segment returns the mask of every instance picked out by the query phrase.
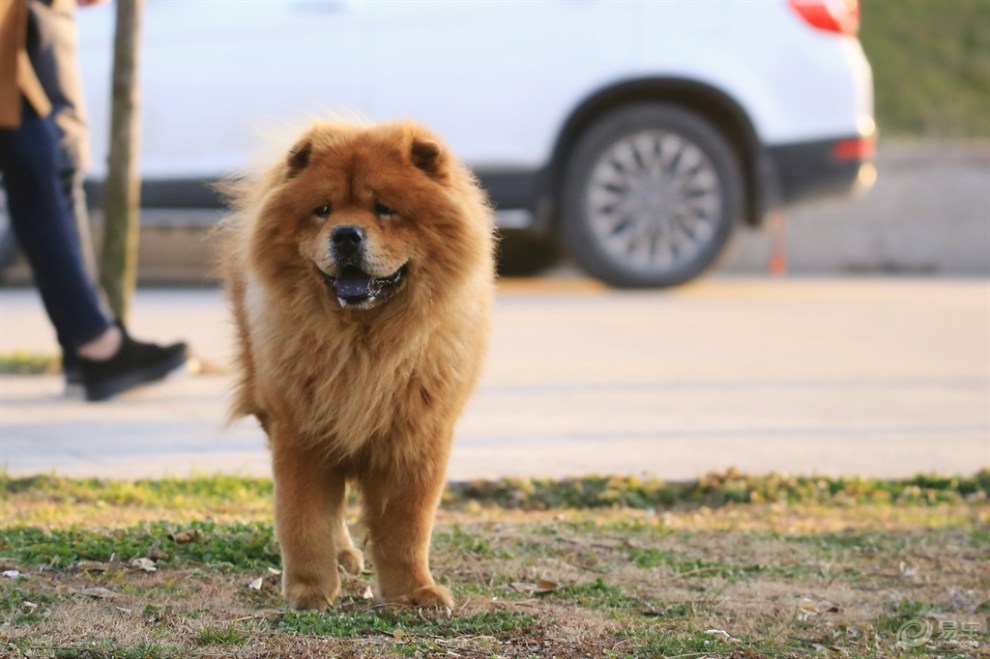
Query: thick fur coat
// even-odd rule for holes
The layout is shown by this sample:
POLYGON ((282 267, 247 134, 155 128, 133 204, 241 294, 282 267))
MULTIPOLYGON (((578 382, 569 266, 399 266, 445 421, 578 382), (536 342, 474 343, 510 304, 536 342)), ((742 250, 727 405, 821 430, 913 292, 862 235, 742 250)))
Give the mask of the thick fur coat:
POLYGON ((421 606, 453 606, 449 592, 434 582, 429 569, 428 548, 435 510, 442 492, 454 426, 478 378, 486 347, 494 279, 493 226, 490 207, 472 175, 433 134, 411 122, 368 126, 331 122, 314 124, 279 161, 262 175, 234 181, 227 189, 236 213, 225 223, 221 267, 237 328, 239 377, 232 416, 255 415, 269 435, 275 485, 275 523, 283 560, 283 592, 293 607, 324 609, 339 590, 338 564, 351 572, 362 569, 363 556, 353 545, 344 518, 346 485, 356 483, 363 497, 363 518, 382 601, 421 606))

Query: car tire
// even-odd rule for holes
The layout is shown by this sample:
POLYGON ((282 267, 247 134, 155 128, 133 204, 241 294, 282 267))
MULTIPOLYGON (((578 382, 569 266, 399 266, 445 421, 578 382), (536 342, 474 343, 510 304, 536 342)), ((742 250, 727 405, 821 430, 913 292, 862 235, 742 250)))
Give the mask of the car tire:
POLYGON ((560 238, 567 252, 583 270, 613 286, 625 288, 669 287, 694 279, 712 265, 723 251, 743 210, 743 189, 739 161, 726 139, 708 121, 681 107, 663 103, 646 103, 622 107, 603 116, 578 137, 565 166, 561 203, 560 238))

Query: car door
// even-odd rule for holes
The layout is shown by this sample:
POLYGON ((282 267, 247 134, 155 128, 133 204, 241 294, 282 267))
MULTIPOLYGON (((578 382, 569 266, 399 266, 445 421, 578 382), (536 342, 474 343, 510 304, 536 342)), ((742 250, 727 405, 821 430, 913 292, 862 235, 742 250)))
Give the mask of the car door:
MULTIPOLYGON (((147 2, 142 23, 140 63, 141 171, 145 179, 176 178, 213 178, 243 166, 257 149, 258 137, 283 132, 285 124, 333 109, 370 110, 371 79, 364 65, 369 47, 363 3, 353 0, 252 0, 248 2, 147 2)), ((108 137, 113 26, 112 6, 80 11, 80 53, 91 118, 95 176, 105 169, 108 137)))
POLYGON ((557 2, 390 2, 367 4, 369 35, 375 48, 368 49, 375 77, 372 106, 378 119, 409 118, 428 124, 444 136, 467 162, 483 169, 543 166, 565 118, 585 94, 608 81, 631 60, 639 32, 635 25, 638 6, 597 0, 565 0, 557 2))

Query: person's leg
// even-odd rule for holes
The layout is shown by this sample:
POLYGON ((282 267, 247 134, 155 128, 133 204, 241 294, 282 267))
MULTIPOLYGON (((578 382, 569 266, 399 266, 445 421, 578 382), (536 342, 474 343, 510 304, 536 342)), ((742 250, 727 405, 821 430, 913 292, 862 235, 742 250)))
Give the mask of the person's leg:
POLYGON ((12 225, 31 266, 46 309, 65 352, 76 354, 87 400, 104 400, 133 387, 159 380, 186 363, 187 349, 183 342, 164 347, 131 339, 121 324, 111 322, 109 313, 102 307, 97 289, 86 273, 69 209, 59 184, 54 125, 40 117, 25 103, 21 128, 14 130, 0 130, 0 171, 3 175, 12 225))
POLYGON ((56 330, 60 344, 72 351, 98 338, 112 326, 110 315, 104 309, 84 266, 72 218, 59 185, 57 166, 56 136, 53 124, 39 116, 25 102, 22 126, 15 130, 0 130, 0 165, 6 190, 11 222, 20 244, 31 266, 47 312, 56 330))
POLYGON ((74 2, 52 3, 48 0, 28 0, 29 24, 32 31, 27 50, 33 68, 53 108, 52 117, 58 132, 59 173, 63 190, 74 222, 83 263, 93 282, 98 281, 95 255, 83 187, 83 173, 89 163, 88 133, 83 90, 77 55, 78 33, 76 25, 76 8, 74 2))
MULTIPOLYGON (((65 201, 71 213, 84 268, 101 300, 105 304, 106 300, 98 284, 98 271, 83 184, 84 177, 81 171, 63 168, 60 173, 60 182, 65 201)), ((76 388, 82 385, 78 361, 73 351, 63 346, 62 369, 66 379, 67 391, 71 396, 76 388)), ((60 155, 64 157, 64 149, 60 155)))
POLYGON ((92 282, 98 282, 98 271, 84 186, 84 173, 77 169, 63 169, 60 173, 62 191, 72 217, 83 265, 92 282))

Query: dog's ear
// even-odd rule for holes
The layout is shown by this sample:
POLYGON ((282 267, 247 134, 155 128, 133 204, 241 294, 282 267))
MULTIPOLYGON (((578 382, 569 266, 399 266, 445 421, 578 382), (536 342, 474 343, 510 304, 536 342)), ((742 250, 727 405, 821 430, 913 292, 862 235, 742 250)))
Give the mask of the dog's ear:
POLYGON ((287 160, 288 171, 287 178, 293 178, 308 166, 312 150, 312 142, 307 138, 297 144, 290 150, 287 160))
POLYGON ((412 164, 433 178, 440 180, 446 178, 446 155, 438 143, 430 139, 416 136, 413 140, 410 149, 412 164))

